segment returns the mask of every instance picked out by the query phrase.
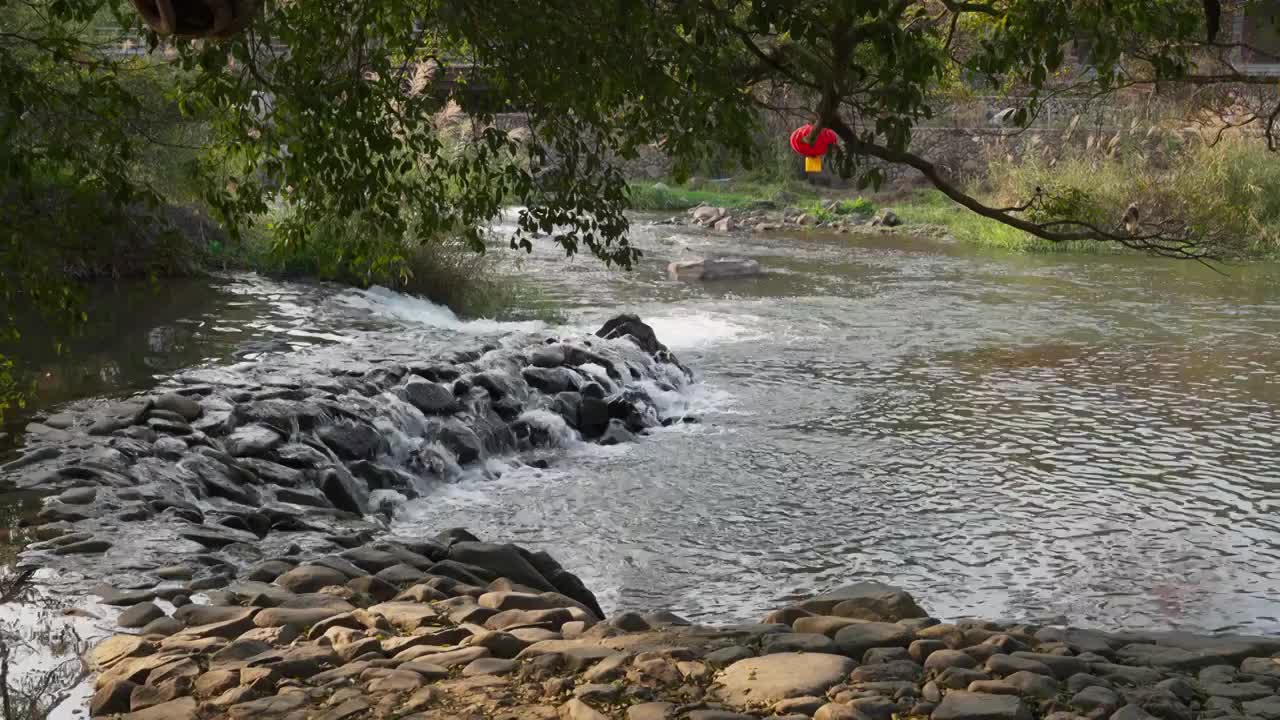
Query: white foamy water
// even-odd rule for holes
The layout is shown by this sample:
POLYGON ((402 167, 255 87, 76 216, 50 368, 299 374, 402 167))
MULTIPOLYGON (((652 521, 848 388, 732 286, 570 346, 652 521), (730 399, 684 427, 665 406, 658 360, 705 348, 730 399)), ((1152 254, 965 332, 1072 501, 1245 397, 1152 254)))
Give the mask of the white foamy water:
POLYGON ((643 318, 658 336, 662 343, 673 350, 691 350, 764 337, 764 333, 752 325, 761 319, 750 315, 738 315, 733 319, 706 312, 694 312, 680 315, 659 315, 643 318))
POLYGON ((424 299, 400 293, 378 285, 366 290, 355 290, 344 293, 335 299, 346 306, 367 311, 376 316, 461 333, 481 335, 514 332, 536 332, 545 328, 546 324, 540 321, 517 321, 507 322, 488 319, 462 320, 449 308, 424 299))

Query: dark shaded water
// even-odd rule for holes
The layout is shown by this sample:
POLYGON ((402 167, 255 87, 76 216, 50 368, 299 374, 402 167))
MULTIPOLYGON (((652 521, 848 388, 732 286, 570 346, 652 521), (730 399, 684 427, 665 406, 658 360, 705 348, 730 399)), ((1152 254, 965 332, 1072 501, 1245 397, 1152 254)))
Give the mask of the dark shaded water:
MULTIPOLYGON (((548 549, 601 594, 607 608, 668 608, 701 619, 754 618, 786 597, 870 576, 908 586, 937 614, 1066 618, 1084 625, 1280 630, 1280 347, 1280 277, 1272 267, 1225 268, 1226 277, 1199 266, 1140 258, 1007 256, 898 237, 719 238, 645 226, 635 236, 650 256, 637 272, 625 275, 583 258, 567 264, 548 248, 523 261, 521 269, 574 327, 591 327, 622 308, 640 312, 703 381, 687 403, 703 424, 664 431, 633 447, 577 449, 552 472, 507 471, 500 480, 470 480, 406 507, 397 522, 408 532, 460 525, 548 549), (762 278, 705 285, 677 284, 662 278, 664 264, 683 255, 731 253, 755 256, 770 272, 762 278)), ((478 337, 506 332, 510 324, 458 322, 431 305, 391 294, 357 294, 244 279, 192 289, 192 304, 137 301, 120 310, 121 332, 101 334, 92 357, 48 364, 61 379, 44 390, 45 401, 147 386, 159 373, 208 360, 231 362, 281 339, 294 344, 359 340, 363 329, 401 325, 429 336, 435 327, 478 337)))

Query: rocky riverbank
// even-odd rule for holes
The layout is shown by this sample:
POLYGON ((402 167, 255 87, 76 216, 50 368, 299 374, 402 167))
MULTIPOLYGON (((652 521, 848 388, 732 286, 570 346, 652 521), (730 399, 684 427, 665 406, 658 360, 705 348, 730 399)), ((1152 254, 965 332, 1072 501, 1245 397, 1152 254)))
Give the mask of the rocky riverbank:
POLYGON ((927 717, 936 720, 1184 720, 1237 717, 1276 720, 1280 712, 1280 638, 1198 637, 1174 633, 1127 634, 975 621, 944 623, 930 617, 907 592, 871 581, 852 585, 773 612, 756 624, 716 627, 691 625, 670 612, 603 614, 589 591, 545 554, 479 542, 463 530, 450 530, 430 540, 390 540, 296 565, 290 557, 268 560, 225 589, 207 593, 208 605, 183 605, 167 617, 157 589, 107 598, 127 607, 119 623, 142 629, 108 638, 89 654, 96 676, 92 716, 120 715, 128 720, 362 718, 513 720, 749 720, 753 719, 880 720, 927 717))
POLYGON ((367 343, 184 373, 145 397, 75 406, 30 427, 26 453, 3 468, 11 484, 53 492, 32 530, 43 540, 26 551, 21 563, 98 583, 84 588, 120 612, 103 618, 117 633, 98 642, 85 659, 94 673, 91 715, 134 720, 320 718, 640 720, 730 720, 752 718, 995 720, 1187 720, 1235 717, 1280 720, 1280 638, 1202 637, 1173 633, 1111 633, 1028 624, 936 620, 905 591, 875 583, 854 584, 781 608, 751 625, 692 625, 671 612, 606 612, 582 581, 547 553, 484 541, 458 528, 423 537, 392 537, 385 521, 403 500, 467 473, 493 472, 486 462, 500 456, 533 465, 555 460, 554 447, 568 441, 621 442, 667 421, 661 398, 688 383, 689 373, 638 318, 622 316, 588 337, 516 337, 499 346, 422 348, 406 342, 367 343))

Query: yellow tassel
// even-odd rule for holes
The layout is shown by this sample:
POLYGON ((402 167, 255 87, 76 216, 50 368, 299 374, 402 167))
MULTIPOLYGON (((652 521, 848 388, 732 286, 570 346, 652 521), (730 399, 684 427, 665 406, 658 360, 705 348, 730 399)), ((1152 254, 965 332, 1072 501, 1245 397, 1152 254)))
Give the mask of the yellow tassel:
POLYGON ((816 157, 805 157, 805 169, 807 173, 820 173, 822 170, 822 159, 821 155, 816 157))

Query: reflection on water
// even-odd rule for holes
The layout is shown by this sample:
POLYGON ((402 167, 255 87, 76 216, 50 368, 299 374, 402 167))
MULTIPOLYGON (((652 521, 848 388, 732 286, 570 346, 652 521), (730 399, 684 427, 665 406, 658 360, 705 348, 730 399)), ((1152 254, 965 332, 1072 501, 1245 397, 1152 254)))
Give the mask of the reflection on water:
MULTIPOLYGON (((155 282, 99 283, 87 288, 85 300, 88 322, 73 331, 33 314, 20 317, 21 345, 0 345, 0 353, 14 358, 20 385, 31 390, 29 406, 8 414, 0 431, 10 433, 10 444, 18 440, 30 417, 72 399, 125 394, 147 389, 167 373, 198 364, 239 359, 264 352, 285 352, 317 343, 342 340, 342 332, 358 331, 370 321, 338 310, 332 303, 332 287, 274 283, 249 274, 225 278, 171 279, 155 282)), ((0 452, 8 447, 0 439, 0 452)))
POLYGON ((899 238, 741 238, 676 232, 652 243, 646 265, 630 277, 576 264, 568 281, 551 257, 530 261, 536 277, 585 324, 620 306, 633 307, 680 343, 684 358, 720 396, 700 411, 704 424, 663 434, 622 454, 586 454, 535 480, 513 476, 481 488, 463 488, 419 504, 403 523, 410 529, 461 523, 554 549, 615 607, 669 607, 698 618, 754 618, 784 599, 868 576, 907 585, 938 614, 1052 618, 1102 626, 1280 629, 1280 408, 1279 285, 1274 266, 1228 267, 1226 277, 1199 266, 1139 258, 1010 256, 899 238), (761 278, 698 286, 665 282, 660 269, 673 256, 723 253, 753 256, 772 272, 761 278))
MULTIPOLYGON (((575 449, 551 470, 513 469, 498 480, 466 482, 414 503, 399 519, 398 533, 430 533, 454 525, 548 549, 600 593, 607 607, 666 608, 700 619, 753 618, 786 599, 865 577, 904 584, 941 616, 1066 618, 1085 625, 1280 631, 1280 350, 1280 277, 1273 266, 1227 267, 1225 276, 1194 264, 1125 257, 1045 257, 1004 255, 903 237, 719 236, 677 228, 639 227, 633 238, 647 254, 630 274, 540 248, 519 271, 581 331, 618 311, 637 311, 703 380, 686 402, 702 423, 664 429, 637 446, 575 449), (753 256, 770 272, 758 278, 708 284, 670 283, 662 271, 673 258, 717 254, 753 256)), ((364 341, 381 354, 364 329, 392 326, 408 354, 456 345, 459 320, 443 310, 389 293, 345 293, 238 278, 155 296, 110 296, 111 327, 81 339, 66 356, 30 356, 27 368, 40 379, 42 408, 72 397, 145 388, 159 374, 206 361, 229 362, 315 343, 364 341)))

